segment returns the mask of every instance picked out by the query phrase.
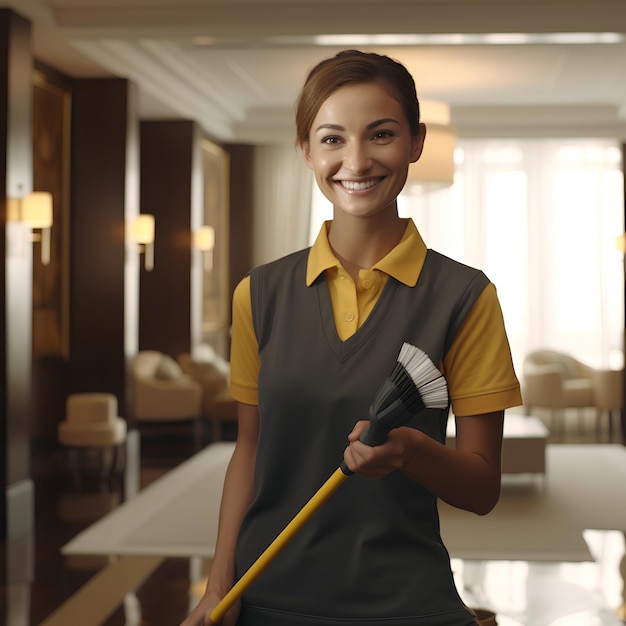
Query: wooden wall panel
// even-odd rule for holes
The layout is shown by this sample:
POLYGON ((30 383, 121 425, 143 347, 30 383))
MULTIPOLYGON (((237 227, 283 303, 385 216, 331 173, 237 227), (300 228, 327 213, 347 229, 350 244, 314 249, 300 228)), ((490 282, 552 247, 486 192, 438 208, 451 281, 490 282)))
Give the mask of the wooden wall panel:
POLYGON ((140 268, 139 327, 139 350, 158 350, 175 358, 179 353, 191 351, 191 224, 192 204, 192 178, 203 174, 195 169, 199 165, 193 158, 196 143, 199 139, 196 124, 190 121, 145 121, 140 124, 141 148, 141 212, 155 215, 155 267, 150 273, 140 268))
POLYGON ((74 81, 72 116, 72 191, 70 241, 70 356, 70 392, 110 392, 117 396, 122 416, 126 416, 126 366, 125 333, 126 314, 125 291, 125 234, 127 187, 135 166, 132 155, 139 152, 132 144, 133 134, 128 132, 136 121, 130 82, 122 79, 90 79, 74 81))
POLYGON ((231 297, 235 287, 251 268, 252 258, 253 190, 253 168, 254 146, 230 144, 225 146, 230 156, 230 256, 230 291, 231 297))

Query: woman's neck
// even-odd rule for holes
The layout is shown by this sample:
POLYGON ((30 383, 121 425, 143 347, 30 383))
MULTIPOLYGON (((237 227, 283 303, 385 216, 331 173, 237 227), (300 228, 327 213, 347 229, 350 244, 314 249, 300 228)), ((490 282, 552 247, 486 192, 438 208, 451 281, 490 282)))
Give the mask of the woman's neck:
POLYGON ((328 237, 331 248, 346 271, 357 281, 360 269, 369 269, 392 250, 398 243, 402 237, 406 228, 406 221, 396 215, 392 217, 386 215, 377 220, 375 215, 364 219, 339 213, 332 221, 328 237))

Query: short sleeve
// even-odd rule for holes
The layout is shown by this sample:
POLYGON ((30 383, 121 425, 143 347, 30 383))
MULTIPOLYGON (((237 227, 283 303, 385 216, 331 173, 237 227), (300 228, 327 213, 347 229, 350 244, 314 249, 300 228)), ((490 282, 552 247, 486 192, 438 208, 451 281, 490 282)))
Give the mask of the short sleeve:
POLYGON ((444 359, 444 372, 447 381, 453 411, 456 416, 475 415, 493 412, 520 405, 522 402, 519 382, 515 373, 503 317, 495 287, 491 282, 483 291, 466 316, 444 359))
POLYGON ((246 276, 236 287, 233 295, 232 312, 232 327, 230 368, 230 391, 233 398, 240 402, 253 405, 258 405, 258 378, 260 367, 257 338, 253 327, 250 288, 250 277, 246 276))

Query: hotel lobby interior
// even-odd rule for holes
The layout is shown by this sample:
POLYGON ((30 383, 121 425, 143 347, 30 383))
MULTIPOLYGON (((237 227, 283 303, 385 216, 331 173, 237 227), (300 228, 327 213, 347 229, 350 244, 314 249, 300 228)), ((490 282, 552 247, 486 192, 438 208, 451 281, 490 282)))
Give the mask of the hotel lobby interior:
POLYGON ((474 240, 504 301, 516 370, 524 389, 531 376, 528 354, 541 347, 581 356, 593 399, 579 401, 539 400, 506 412, 503 495, 492 515, 468 517, 441 504, 442 530, 461 597, 469 606, 495 611, 498 626, 619 626, 626 623, 626 429, 624 414, 624 311, 626 103, 626 4, 621 0, 527 2, 523 0, 187 0, 8 0, 0 3, 2 192, 1 285, 3 301, 0 379, 0 471, 6 496, 0 500, 0 626, 168 626, 180 624, 201 595, 212 553, 223 477, 237 434, 236 405, 228 393, 231 299, 235 287, 252 267, 311 244, 324 213, 315 214, 312 179, 294 146, 293 106, 302 80, 314 62, 344 47, 360 47, 406 58, 424 98, 424 116, 443 110, 443 119, 432 118, 432 137, 453 137, 445 182, 419 174, 403 201, 435 246, 474 240), (543 184, 519 183, 539 176, 554 154, 558 196, 576 201, 571 185, 582 161, 599 197, 598 212, 579 207, 549 216, 549 228, 527 207, 559 204, 543 184), (463 232, 453 229, 455 189, 469 195, 474 179, 495 181, 516 209, 524 202, 524 228, 480 190, 484 211, 463 232), (586 274, 575 260, 597 248, 597 274, 586 274), (507 229, 496 245, 477 227, 491 222, 507 229), (513 260, 503 268, 489 251, 505 252, 513 260), (602 214, 591 237, 587 213, 602 214), (576 308, 562 294, 575 291, 576 308))

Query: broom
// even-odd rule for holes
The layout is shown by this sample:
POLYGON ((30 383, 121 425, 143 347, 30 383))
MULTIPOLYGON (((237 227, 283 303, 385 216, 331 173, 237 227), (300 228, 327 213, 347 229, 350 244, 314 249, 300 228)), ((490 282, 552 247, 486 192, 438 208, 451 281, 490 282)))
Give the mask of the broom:
MULTIPOLYGON (((382 445, 386 440, 389 431, 406 423, 419 411, 429 408, 446 408, 448 404, 447 384, 442 374, 422 350, 405 342, 402 347, 393 371, 379 388, 369 409, 370 424, 360 437, 360 441, 370 446, 382 445)), ((211 623, 218 624, 227 612, 278 554, 321 506, 352 473, 343 460, 340 465, 328 479, 257 559, 210 613, 211 623)))

